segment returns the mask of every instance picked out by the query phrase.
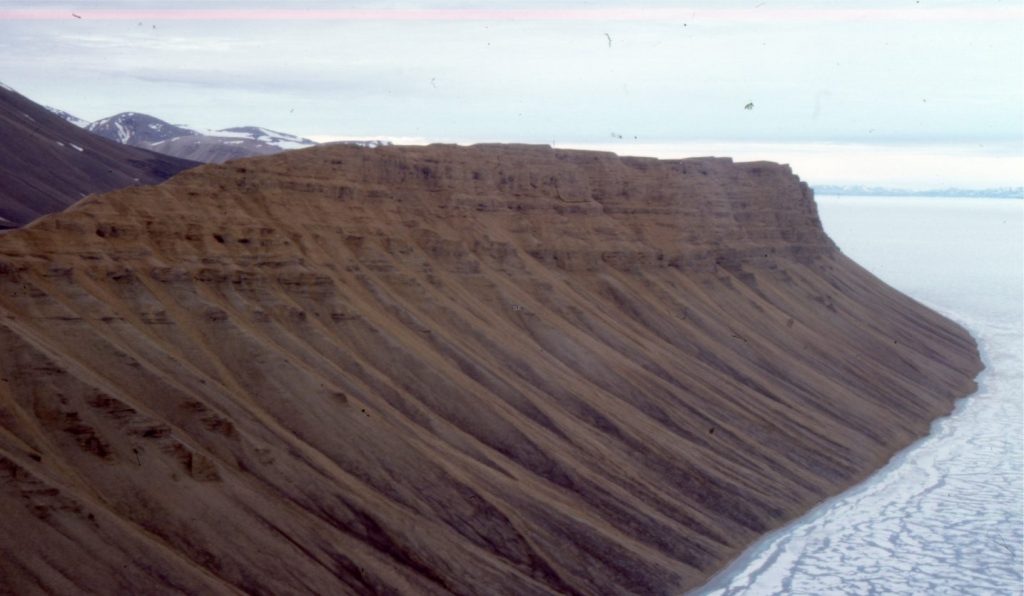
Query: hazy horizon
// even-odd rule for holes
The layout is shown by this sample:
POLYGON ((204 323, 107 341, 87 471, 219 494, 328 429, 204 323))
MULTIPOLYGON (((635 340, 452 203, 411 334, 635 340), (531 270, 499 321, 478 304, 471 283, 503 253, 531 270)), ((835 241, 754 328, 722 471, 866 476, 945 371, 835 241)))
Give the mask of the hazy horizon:
POLYGON ((976 188, 1024 185, 1024 7, 996 0, 980 2, 927 1, 894 8, 890 3, 774 1, 701 3, 682 8, 667 3, 405 2, 379 9, 368 3, 291 2, 284 10, 269 2, 101 1, 88 3, 0 1, 0 80, 32 99, 91 121, 130 110, 202 128, 257 125, 319 140, 370 138, 403 142, 526 142, 664 157, 710 154, 788 162, 801 177, 818 184, 861 184, 921 188, 955 186, 976 188))

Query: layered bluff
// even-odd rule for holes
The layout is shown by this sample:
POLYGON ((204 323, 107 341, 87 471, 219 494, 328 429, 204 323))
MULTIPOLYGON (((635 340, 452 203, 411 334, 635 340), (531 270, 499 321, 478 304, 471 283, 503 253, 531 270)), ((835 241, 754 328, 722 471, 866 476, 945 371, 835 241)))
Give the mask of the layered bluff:
POLYGON ((980 365, 974 341, 963 329, 884 284, 842 254, 822 230, 810 189, 785 166, 707 158, 665 161, 532 146, 359 147, 336 145, 199 167, 159 184, 90 197, 0 239, 0 593, 246 593, 672 594, 700 584, 755 539, 878 468, 970 390, 980 365))

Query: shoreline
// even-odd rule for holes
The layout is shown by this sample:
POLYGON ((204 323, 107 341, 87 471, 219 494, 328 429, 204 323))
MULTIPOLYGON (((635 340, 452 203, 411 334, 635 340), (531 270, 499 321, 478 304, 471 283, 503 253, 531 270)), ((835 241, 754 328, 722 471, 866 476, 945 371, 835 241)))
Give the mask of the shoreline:
MULTIPOLYGON (((29 489, 81 464, 91 472, 90 486, 60 492, 74 504, 59 510, 90 539, 98 535, 91 521, 113 514, 136 525, 102 526, 106 544, 144 544, 138 522, 170 535, 172 549, 125 561, 119 551, 86 575, 77 559, 96 548, 65 548, 56 522, 18 515, 21 535, 42 535, 36 546, 61 553, 56 564, 87 591, 110 591, 106 578, 131 571, 138 586, 161 576, 201 591, 210 572, 244 591, 254 584, 246 569, 260 568, 263 588, 288 591, 298 568, 323 592, 358 585, 357 591, 436 591, 438 585, 496 586, 508 592, 665 593, 697 588, 763 536, 867 478, 971 392, 982 361, 971 333, 886 283, 840 251, 824 230, 809 188, 785 165, 697 159, 673 163, 517 147, 364 148, 333 146, 191 170, 158 187, 140 187, 94 197, 5 239, 3 305, 18 315, 0 330, 12 354, 0 376, 18 379, 12 400, 62 392, 69 400, 32 409, 58 439, 50 449, 6 452, 29 489), (324 553, 292 550, 273 529, 286 524, 295 542, 323 545, 324 553), (67 419, 86 420, 96 440, 66 438, 67 419), (89 510, 96 489, 124 508, 89 510), (137 428, 156 429, 145 453, 139 456, 137 428), (239 552, 226 537, 242 534, 254 548, 239 552), (352 561, 343 569, 320 566, 326 555, 352 561), (199 538, 210 556, 191 557, 199 538), (39 363, 27 379, 19 362, 39 363), (199 489, 207 498, 189 511, 199 489), (183 524, 200 538, 178 535, 183 524), (199 566, 181 567, 181 554, 199 566)), ((37 564, 10 533, 3 549, 30 570, 37 564)))
MULTIPOLYGON (((925 306, 959 325, 969 333, 977 346, 982 367, 974 378, 975 387, 973 391, 956 399, 950 413, 935 418, 930 424, 928 432, 896 452, 880 467, 874 470, 842 491, 821 501, 803 514, 768 532, 746 547, 738 556, 709 578, 707 583, 684 592, 684 596, 725 596, 729 594, 729 583, 748 565, 769 553, 774 543, 796 527, 819 519, 848 499, 858 495, 870 488, 870 483, 900 467, 914 451, 931 439, 936 439, 945 425, 962 413, 971 398, 978 396, 987 385, 987 378, 991 373, 992 365, 988 340, 954 314, 926 304, 925 306)), ((774 552, 754 575, 766 568, 781 556, 782 552, 774 552)))

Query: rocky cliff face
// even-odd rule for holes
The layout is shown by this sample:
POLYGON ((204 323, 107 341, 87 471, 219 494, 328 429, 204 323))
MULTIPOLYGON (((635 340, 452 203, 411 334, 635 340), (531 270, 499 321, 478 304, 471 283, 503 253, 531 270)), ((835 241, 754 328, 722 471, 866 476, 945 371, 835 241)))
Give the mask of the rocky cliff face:
POLYGON ((100 195, 0 238, 0 535, 0 584, 17 592, 139 591, 528 594, 674 593, 700 583, 755 538, 861 478, 919 435, 971 387, 980 366, 974 344, 962 329, 881 283, 841 254, 822 231, 810 191, 785 166, 714 159, 664 161, 522 146, 364 148, 336 145, 190 170, 161 185, 100 195))

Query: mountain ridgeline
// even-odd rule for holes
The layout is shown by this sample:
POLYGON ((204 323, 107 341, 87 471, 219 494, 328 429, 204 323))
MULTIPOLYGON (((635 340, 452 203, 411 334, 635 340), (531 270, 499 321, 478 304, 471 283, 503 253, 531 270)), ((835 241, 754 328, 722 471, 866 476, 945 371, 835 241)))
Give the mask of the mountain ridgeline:
POLYGON ((114 143, 83 130, 67 120, 69 115, 56 114, 0 84, 0 229, 23 225, 44 214, 60 210, 92 193, 105 192, 124 187, 157 183, 178 172, 198 164, 188 161, 114 143))
POLYGON ((881 282, 842 254, 822 230, 811 192, 786 166, 705 158, 665 161, 533 146, 499 145, 366 148, 336 145, 195 168, 157 186, 130 188, 98 196, 0 237, 0 477, 0 586, 18 593, 145 592, 259 593, 674 594, 701 584, 753 540, 876 470, 972 389, 981 361, 966 331, 881 282))
POLYGON ((221 163, 233 159, 278 153, 285 150, 309 147, 316 144, 311 140, 254 126, 237 127, 211 131, 201 131, 186 127, 171 124, 149 115, 132 112, 125 112, 84 125, 87 130, 116 142, 198 162, 209 163, 221 163))

